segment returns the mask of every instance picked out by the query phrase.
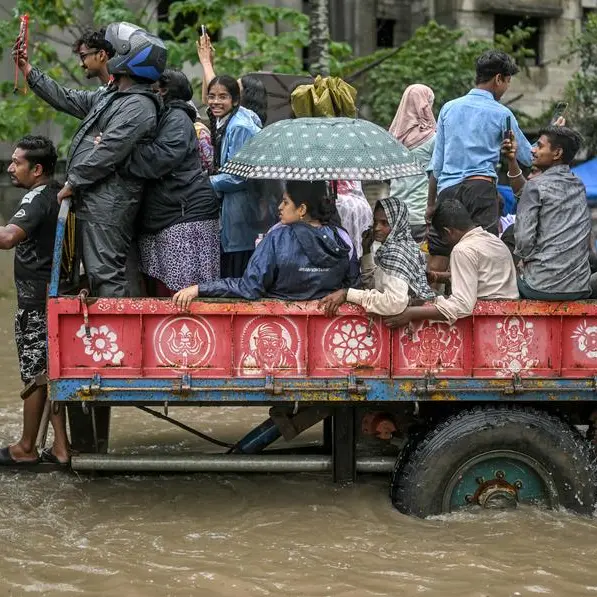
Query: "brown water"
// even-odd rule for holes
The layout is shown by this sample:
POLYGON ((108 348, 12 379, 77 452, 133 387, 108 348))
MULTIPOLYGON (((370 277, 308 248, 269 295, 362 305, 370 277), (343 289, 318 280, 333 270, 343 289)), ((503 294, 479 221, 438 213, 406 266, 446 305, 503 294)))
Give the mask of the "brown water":
MULTIPOLYGON (((566 597, 597 595, 597 522, 567 513, 523 509, 513 512, 451 515, 423 521, 400 515, 389 503, 386 477, 363 478, 354 486, 341 488, 333 485, 325 475, 258 475, 126 476, 93 479, 60 473, 40 474, 0 472, 0 597, 38 594, 50 597, 74 595, 117 597, 256 596, 370 596, 505 597, 543 594, 566 597)), ((157 447, 163 452, 204 449, 202 442, 132 409, 120 409, 114 417, 114 450, 148 452, 157 447)), ((20 389, 12 331, 12 302, 0 299, 0 365, 3 383, 0 392, 0 444, 15 440, 20 430, 20 389)), ((264 409, 209 408, 174 412, 204 429, 223 438, 233 438, 264 417, 264 409)))

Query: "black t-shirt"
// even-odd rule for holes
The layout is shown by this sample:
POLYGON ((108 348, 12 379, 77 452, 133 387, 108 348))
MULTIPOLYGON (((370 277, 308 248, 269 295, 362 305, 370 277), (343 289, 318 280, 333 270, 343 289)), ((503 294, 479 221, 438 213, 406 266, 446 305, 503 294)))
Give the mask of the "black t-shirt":
POLYGON ((57 199, 57 195, 61 187, 57 182, 53 181, 48 184, 37 187, 29 191, 23 198, 16 212, 9 222, 24 230, 27 236, 25 240, 17 245, 15 249, 14 274, 19 308, 36 309, 45 310, 47 286, 50 280, 55 236, 59 206, 57 199))

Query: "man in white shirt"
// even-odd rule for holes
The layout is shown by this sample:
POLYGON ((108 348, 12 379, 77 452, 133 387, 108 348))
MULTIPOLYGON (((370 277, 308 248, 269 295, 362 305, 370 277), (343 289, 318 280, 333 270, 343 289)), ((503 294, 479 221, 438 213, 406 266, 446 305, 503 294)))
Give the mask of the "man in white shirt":
MULTIPOLYGON (((400 314, 385 318, 386 325, 392 328, 407 325, 410 321, 425 320, 446 321, 452 325, 456 320, 471 315, 478 299, 519 299, 515 267, 509 250, 502 241, 479 226, 475 226, 467 210, 458 199, 447 199, 439 203, 433 217, 433 226, 441 233, 444 242, 453 247, 450 258, 450 271, 452 294, 448 297, 438 297, 433 304, 408 308, 400 314)), ((434 278, 434 272, 430 272, 430 278, 434 278)))

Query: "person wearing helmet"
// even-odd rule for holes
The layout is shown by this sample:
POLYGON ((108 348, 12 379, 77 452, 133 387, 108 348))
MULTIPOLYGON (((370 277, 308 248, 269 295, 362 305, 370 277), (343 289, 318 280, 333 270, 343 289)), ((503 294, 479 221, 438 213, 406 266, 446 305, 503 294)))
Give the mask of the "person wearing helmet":
POLYGON ((157 37, 134 25, 123 22, 109 24, 104 37, 114 50, 114 54, 108 61, 108 70, 114 79, 111 85, 102 92, 77 91, 65 88, 29 64, 26 52, 21 49, 15 50, 15 59, 33 92, 55 108, 82 120, 73 138, 67 157, 67 181, 58 195, 59 201, 67 197, 74 197, 77 220, 77 242, 88 279, 91 296, 130 297, 130 285, 126 275, 126 264, 142 193, 144 181, 133 176, 123 166, 136 144, 150 141, 156 127, 159 102, 150 85, 158 79, 165 68, 167 53, 164 43, 157 37), (95 145, 94 138, 101 134, 101 141, 95 145))

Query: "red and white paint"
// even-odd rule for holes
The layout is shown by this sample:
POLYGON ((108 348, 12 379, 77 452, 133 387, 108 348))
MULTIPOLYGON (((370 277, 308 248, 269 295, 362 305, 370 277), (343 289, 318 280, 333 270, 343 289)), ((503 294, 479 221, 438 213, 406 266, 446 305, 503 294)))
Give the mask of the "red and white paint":
POLYGON ((377 328, 368 318, 360 316, 338 317, 328 326, 323 335, 322 348, 330 365, 340 367, 371 367, 378 361, 381 350, 380 334, 377 328))
POLYGON ((215 337, 212 326, 205 318, 182 316, 167 319, 156 328, 154 339, 154 346, 159 362, 164 365, 186 368, 202 367, 208 363, 215 347, 215 337))
POLYGON ((529 356, 534 334, 534 323, 520 316, 511 316, 496 324, 496 337, 495 342, 500 356, 492 362, 497 371, 497 375, 501 377, 528 372, 539 365, 538 359, 529 356))
POLYGON ((407 328, 401 335, 400 340, 401 349, 406 362, 410 367, 431 370, 442 368, 454 368, 459 360, 463 344, 462 334, 458 327, 436 322, 432 323, 426 321, 411 328, 407 328))
POLYGON ((83 323, 74 335, 81 339, 84 349, 84 354, 92 357, 94 363, 106 362, 117 366, 122 364, 124 353, 119 347, 117 334, 106 325, 94 326, 89 328, 89 335, 87 334, 85 325, 83 323))
POLYGON ((265 316, 251 319, 245 326, 242 332, 238 349, 240 356, 237 368, 237 374, 244 376, 257 376, 271 374, 285 370, 292 370, 298 373, 302 370, 300 366, 301 341, 299 332, 296 326, 290 319, 283 317, 269 317, 265 316))

